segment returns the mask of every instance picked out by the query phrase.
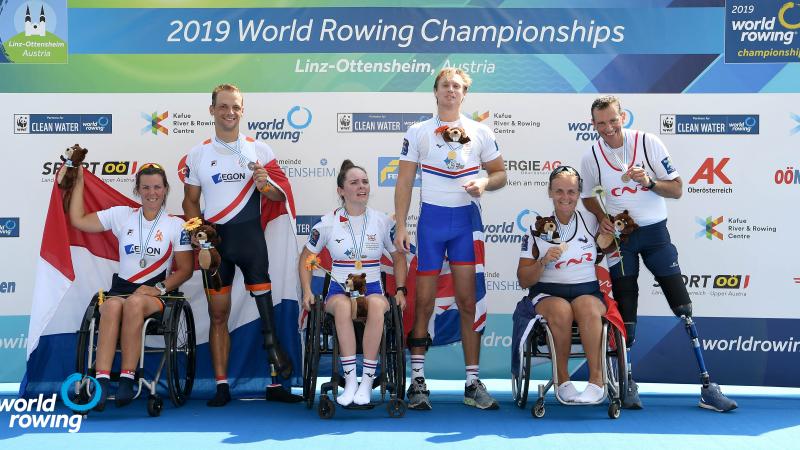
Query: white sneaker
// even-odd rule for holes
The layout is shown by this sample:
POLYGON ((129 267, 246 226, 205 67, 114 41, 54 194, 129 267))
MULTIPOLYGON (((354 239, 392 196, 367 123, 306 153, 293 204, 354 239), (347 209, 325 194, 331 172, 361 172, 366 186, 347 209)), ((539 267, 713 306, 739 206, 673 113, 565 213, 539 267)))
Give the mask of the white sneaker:
POLYGON ((589 404, 598 403, 605 397, 605 393, 603 388, 592 383, 588 383, 585 389, 575 400, 578 403, 582 403, 589 404))
POLYGON ((574 401, 579 395, 578 391, 570 381, 566 381, 557 387, 558 393, 559 398, 563 401, 570 402, 574 401))

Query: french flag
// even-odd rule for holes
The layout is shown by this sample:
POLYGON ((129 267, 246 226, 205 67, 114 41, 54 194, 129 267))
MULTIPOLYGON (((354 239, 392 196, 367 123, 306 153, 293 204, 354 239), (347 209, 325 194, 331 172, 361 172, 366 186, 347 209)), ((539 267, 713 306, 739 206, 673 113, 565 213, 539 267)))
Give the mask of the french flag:
MULTIPOLYGON (((48 210, 37 268, 29 330, 26 373, 20 385, 20 395, 27 396, 57 392, 63 382, 75 369, 77 334, 86 306, 99 289, 109 290, 112 276, 118 269, 118 242, 110 231, 99 233, 83 233, 72 227, 63 211, 61 192, 54 183, 48 210)), ((277 380, 286 385, 301 385, 301 348, 297 324, 300 310, 297 268, 298 251, 295 234, 295 207, 291 187, 285 175, 274 160, 265 166, 273 182, 286 196, 286 202, 274 202, 262 197, 262 224, 271 262, 270 267, 276 326, 282 346, 292 359, 295 370, 290 380, 277 380)), ((229 321, 231 344, 228 377, 235 395, 263 394, 264 386, 273 381, 269 376, 258 313, 237 269, 232 292, 232 309, 229 321)), ((211 396, 216 390, 208 345, 209 318, 200 270, 180 288, 191 304, 194 314, 197 343, 197 370, 193 393, 201 398, 211 396)), ((86 212, 92 212, 120 205, 139 207, 137 203, 121 194, 88 171, 84 171, 84 199, 86 212)), ((153 367, 145 366, 145 375, 152 379, 157 360, 153 359, 153 367)))

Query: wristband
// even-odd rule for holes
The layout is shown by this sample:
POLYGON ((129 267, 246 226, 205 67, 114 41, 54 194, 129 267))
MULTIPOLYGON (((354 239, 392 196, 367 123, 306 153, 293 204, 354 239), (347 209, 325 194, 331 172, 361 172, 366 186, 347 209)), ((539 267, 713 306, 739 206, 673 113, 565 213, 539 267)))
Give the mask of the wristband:
POLYGON ((400 286, 396 288, 395 294, 396 296, 398 292, 401 292, 405 295, 403 296, 407 296, 407 288, 404 286, 400 286))

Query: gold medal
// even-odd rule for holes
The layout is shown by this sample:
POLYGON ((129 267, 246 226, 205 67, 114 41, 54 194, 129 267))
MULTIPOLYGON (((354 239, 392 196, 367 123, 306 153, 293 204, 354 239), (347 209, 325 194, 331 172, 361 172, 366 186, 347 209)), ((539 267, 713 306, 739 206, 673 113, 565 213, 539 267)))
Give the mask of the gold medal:
POLYGON ((456 160, 455 159, 457 155, 455 150, 450 150, 448 153, 448 159, 452 160, 456 160))
POLYGON ((357 270, 361 270, 362 268, 362 262, 360 260, 356 260, 358 261, 355 261, 355 269, 357 270))

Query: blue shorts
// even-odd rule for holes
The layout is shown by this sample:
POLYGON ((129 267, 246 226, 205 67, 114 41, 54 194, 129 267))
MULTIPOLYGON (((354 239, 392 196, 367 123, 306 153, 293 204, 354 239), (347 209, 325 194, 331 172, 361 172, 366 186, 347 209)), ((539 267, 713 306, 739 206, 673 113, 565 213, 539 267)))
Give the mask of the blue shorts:
MULTIPOLYGON (((373 282, 367 283, 366 288, 366 296, 375 294, 384 295, 383 289, 379 280, 373 282)), ((328 292, 325 301, 327 302, 331 296, 339 294, 348 295, 343 289, 339 283, 332 281, 329 286, 328 292)))
POLYGON ((612 280, 623 277, 622 268, 624 264, 624 276, 639 276, 639 256, 640 254, 645 265, 654 276, 659 277, 680 274, 681 272, 678 262, 678 251, 671 241, 665 220, 651 225, 642 226, 629 235, 628 239, 621 245, 620 252, 622 263, 617 263, 610 268, 610 273, 612 280))
POLYGON ((417 229, 418 275, 439 275, 446 255, 451 265, 475 265, 476 261, 474 245, 473 232, 483 229, 481 220, 479 207, 475 204, 459 207, 444 207, 430 204, 422 203, 417 229))

